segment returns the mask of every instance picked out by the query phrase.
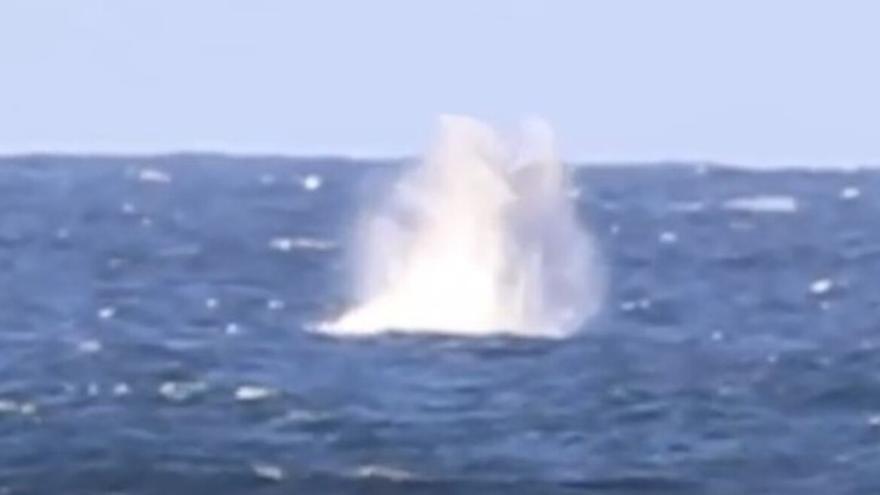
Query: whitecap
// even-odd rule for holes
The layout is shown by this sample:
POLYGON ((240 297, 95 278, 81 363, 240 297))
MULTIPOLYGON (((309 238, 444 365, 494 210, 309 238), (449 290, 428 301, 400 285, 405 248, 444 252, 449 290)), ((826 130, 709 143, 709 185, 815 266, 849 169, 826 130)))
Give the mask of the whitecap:
POLYGON ((19 411, 19 404, 13 400, 5 399, 0 398, 0 413, 14 413, 19 411))
POLYGON ((255 475, 259 478, 272 481, 281 481, 285 476, 284 470, 279 466, 272 464, 260 462, 251 464, 251 468, 255 475))
POLYGON ((859 198, 861 195, 861 191, 856 187, 850 186, 845 188, 841 190, 839 195, 841 199, 846 200, 853 200, 859 198))
POLYGON ((378 478, 397 481, 409 480, 415 478, 414 474, 408 471, 398 468, 380 465, 364 465, 359 467, 354 471, 354 476, 360 478, 378 478))
POLYGON ((34 415, 37 411, 37 405, 31 402, 18 402, 13 400, 0 398, 0 414, 19 414, 25 416, 29 416, 34 415))
POLYGON ((636 309, 637 309, 638 305, 637 301, 624 301, 620 303, 620 309, 625 312, 630 312, 636 309))
POLYGON ((254 385, 241 385, 235 391, 235 399, 244 402, 249 402, 263 400, 277 395, 277 392, 273 389, 266 387, 254 385))
POLYGON ((142 182, 163 183, 167 183, 171 182, 172 178, 170 174, 162 170, 151 168, 143 168, 138 173, 138 180, 142 182))
POLYGON ((207 390, 207 386, 204 382, 198 381, 178 382, 168 381, 162 383, 157 392, 165 398, 172 401, 183 401, 188 399, 207 390))
POLYGON ((824 294, 828 292, 832 289, 833 285, 833 281, 827 278, 819 279, 812 282, 809 288, 811 293, 818 295, 824 294))
POLYGON ((116 309, 112 307, 108 306, 99 309, 97 313, 98 318, 106 320, 114 317, 116 313, 116 309))
POLYGON ((304 410, 306 409, 295 409, 289 411, 278 420, 285 423, 290 422, 294 423, 305 422, 312 422, 327 419, 332 417, 331 413, 304 410))
POLYGON ((323 180, 321 176, 316 174, 310 174, 301 179, 301 184, 304 189, 308 191, 313 191, 318 189, 323 185, 323 180))
POLYGON ((671 231, 665 231, 660 234, 658 239, 660 243, 665 244, 673 244, 678 241, 678 237, 676 233, 671 231))
POLYGON ((113 396, 125 396, 130 394, 131 390, 129 385, 123 382, 119 382, 115 384, 112 389, 113 396))
POLYGON ((646 310, 651 308, 653 304, 652 299, 645 297, 635 300, 627 300, 620 303, 620 309, 625 312, 629 312, 633 311, 637 309, 642 310, 646 310))
POLYGON ((86 391, 86 395, 92 397, 98 396, 100 393, 100 387, 97 383, 93 382, 91 382, 87 384, 86 391))
POLYGON ((728 210, 741 211, 756 213, 793 213, 797 211, 799 207, 797 199, 791 196, 771 195, 759 195, 756 196, 732 198, 723 203, 723 207, 728 210))
POLYGON ((330 241, 319 239, 304 237, 277 237, 271 239, 268 244, 270 249, 282 252, 289 252, 296 249, 323 251, 334 249, 337 245, 330 241))
POLYGON ((99 340, 95 339, 89 339, 79 342, 77 345, 78 350, 83 353, 91 354, 92 353, 96 353, 102 350, 103 346, 99 340))

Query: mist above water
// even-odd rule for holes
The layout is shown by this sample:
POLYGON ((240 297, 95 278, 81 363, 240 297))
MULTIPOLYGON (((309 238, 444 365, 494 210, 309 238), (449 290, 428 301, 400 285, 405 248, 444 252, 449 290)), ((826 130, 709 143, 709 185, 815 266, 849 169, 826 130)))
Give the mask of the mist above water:
POLYGON ((539 120, 523 124, 521 140, 511 147, 484 124, 464 116, 442 116, 436 140, 420 165, 403 174, 384 204, 364 215, 358 236, 355 293, 357 304, 335 321, 321 326, 324 332, 346 335, 368 335, 387 331, 439 333, 476 336, 499 333, 544 337, 562 337, 574 332, 599 310, 602 299, 603 276, 592 240, 576 216, 571 198, 567 171, 557 157, 551 128, 539 120))

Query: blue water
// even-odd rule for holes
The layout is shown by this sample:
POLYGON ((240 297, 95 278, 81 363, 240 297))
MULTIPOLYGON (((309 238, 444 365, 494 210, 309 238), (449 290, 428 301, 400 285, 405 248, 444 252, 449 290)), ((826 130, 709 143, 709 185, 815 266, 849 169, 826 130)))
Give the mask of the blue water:
POLYGON ((404 335, 342 340, 308 333, 309 325, 334 317, 348 305, 346 241, 361 205, 374 201, 402 165, 330 159, 236 158, 208 155, 185 155, 159 158, 26 157, 0 159, 0 493, 503 493, 507 494, 628 493, 880 493, 880 230, 880 172, 749 172, 684 165, 577 169, 578 209, 596 236, 610 270, 611 285, 603 313, 575 337, 567 340, 471 339, 404 335), (745 212, 729 200, 782 195, 795 207, 745 212))

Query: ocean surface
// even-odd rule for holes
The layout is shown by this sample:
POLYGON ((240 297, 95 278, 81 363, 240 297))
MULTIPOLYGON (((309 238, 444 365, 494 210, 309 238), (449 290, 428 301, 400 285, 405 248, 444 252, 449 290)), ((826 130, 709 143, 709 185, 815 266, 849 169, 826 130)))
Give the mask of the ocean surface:
POLYGON ((610 276, 602 312, 574 337, 564 339, 478 338, 408 335, 338 338, 311 332, 317 324, 337 317, 351 302, 348 280, 351 230, 364 206, 377 199, 404 165, 339 159, 231 158, 218 155, 181 155, 152 158, 25 157, 0 159, 0 494, 346 493, 609 494, 677 493, 880 494, 880 171, 748 171, 683 164, 576 168, 575 194, 580 217, 595 235, 610 276))

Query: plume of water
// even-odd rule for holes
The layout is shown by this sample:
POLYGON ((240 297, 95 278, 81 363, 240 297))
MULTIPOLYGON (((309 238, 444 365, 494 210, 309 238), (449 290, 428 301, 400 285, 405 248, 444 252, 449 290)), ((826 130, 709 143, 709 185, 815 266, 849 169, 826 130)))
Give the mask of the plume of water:
POLYGON ((561 337, 576 331, 601 305, 603 279, 592 239, 578 223, 569 192, 568 174, 555 153, 552 132, 542 121, 529 121, 523 127, 523 137, 516 151, 506 146, 490 128, 473 119, 459 116, 442 116, 437 139, 421 164, 402 176, 382 207, 364 216, 358 245, 357 304, 335 321, 321 326, 324 332, 346 335, 368 335, 387 331, 440 333, 475 336, 500 333, 528 336, 561 337))

